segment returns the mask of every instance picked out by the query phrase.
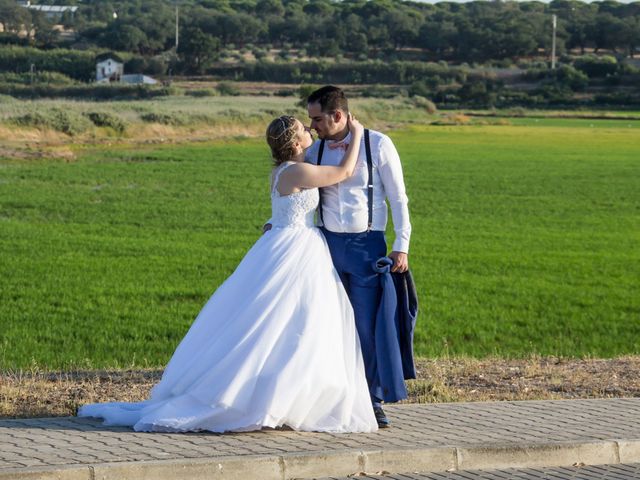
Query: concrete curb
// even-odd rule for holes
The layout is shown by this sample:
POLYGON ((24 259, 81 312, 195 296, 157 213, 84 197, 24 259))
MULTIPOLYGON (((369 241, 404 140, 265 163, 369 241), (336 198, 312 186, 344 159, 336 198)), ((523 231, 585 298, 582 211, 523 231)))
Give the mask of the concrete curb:
POLYGON ((234 457, 126 462, 7 469, 0 472, 0 480, 182 480, 216 479, 227 480, 284 480, 335 476, 342 477, 360 472, 437 472, 478 469, 525 468, 571 466, 577 464, 591 465, 629 463, 640 462, 640 440, 606 440, 589 442, 558 442, 512 445, 487 445, 479 447, 437 447, 410 449, 400 448, 361 451, 351 450, 277 455, 246 455, 234 457))

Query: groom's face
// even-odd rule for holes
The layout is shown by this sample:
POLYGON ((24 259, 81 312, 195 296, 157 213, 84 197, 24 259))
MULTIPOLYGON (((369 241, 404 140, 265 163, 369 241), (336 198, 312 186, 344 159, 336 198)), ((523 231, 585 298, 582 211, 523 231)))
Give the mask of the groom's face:
POLYGON ((344 129, 344 125, 340 122, 340 118, 344 117, 344 115, 340 115, 341 112, 329 113, 323 112, 320 103, 310 103, 308 106, 308 113, 311 121, 310 128, 316 131, 317 134, 320 139, 330 139, 344 129))

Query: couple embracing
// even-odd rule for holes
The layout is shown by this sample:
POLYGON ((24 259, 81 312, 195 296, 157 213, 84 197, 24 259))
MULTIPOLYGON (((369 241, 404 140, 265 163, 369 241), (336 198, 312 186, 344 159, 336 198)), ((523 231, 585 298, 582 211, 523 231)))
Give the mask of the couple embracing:
POLYGON ((271 183, 272 216, 261 238, 252 247, 232 274, 212 295, 177 348, 148 401, 132 403, 114 402, 81 406, 78 415, 104 418, 107 425, 129 425, 139 431, 243 431, 287 427, 297 430, 339 432, 370 432, 390 424, 382 408, 382 401, 396 401, 406 397, 403 379, 413 375, 410 347, 400 348, 393 316, 385 306, 401 307, 394 300, 389 303, 389 269, 401 275, 409 269, 407 255, 411 230, 401 164, 392 140, 377 131, 366 131, 350 113, 343 90, 329 85, 312 93, 308 99, 310 129, 292 116, 281 116, 270 123, 266 135, 274 161, 271 183), (386 198, 390 204, 396 237, 385 265, 387 208, 386 198), (320 140, 314 143, 310 130, 315 130, 320 140))

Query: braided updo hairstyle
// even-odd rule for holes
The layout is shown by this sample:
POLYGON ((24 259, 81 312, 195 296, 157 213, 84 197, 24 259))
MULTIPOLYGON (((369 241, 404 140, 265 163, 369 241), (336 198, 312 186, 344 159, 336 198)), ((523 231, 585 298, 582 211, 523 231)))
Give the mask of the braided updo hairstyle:
POLYGON ((294 146, 297 140, 295 125, 295 117, 284 115, 273 120, 269 125, 266 132, 266 139, 271 149, 271 153, 274 161, 274 166, 278 166, 287 161, 291 160, 294 156, 296 152, 294 146))

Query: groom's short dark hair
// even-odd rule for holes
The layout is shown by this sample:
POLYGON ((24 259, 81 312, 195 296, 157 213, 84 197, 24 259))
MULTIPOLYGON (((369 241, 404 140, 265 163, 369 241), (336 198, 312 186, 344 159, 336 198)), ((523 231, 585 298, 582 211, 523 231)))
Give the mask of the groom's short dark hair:
POLYGON ((307 104, 319 103, 323 113, 332 113, 338 110, 342 110, 345 114, 349 112, 348 102, 343 90, 335 86, 328 85, 316 90, 309 95, 307 99, 307 104))

